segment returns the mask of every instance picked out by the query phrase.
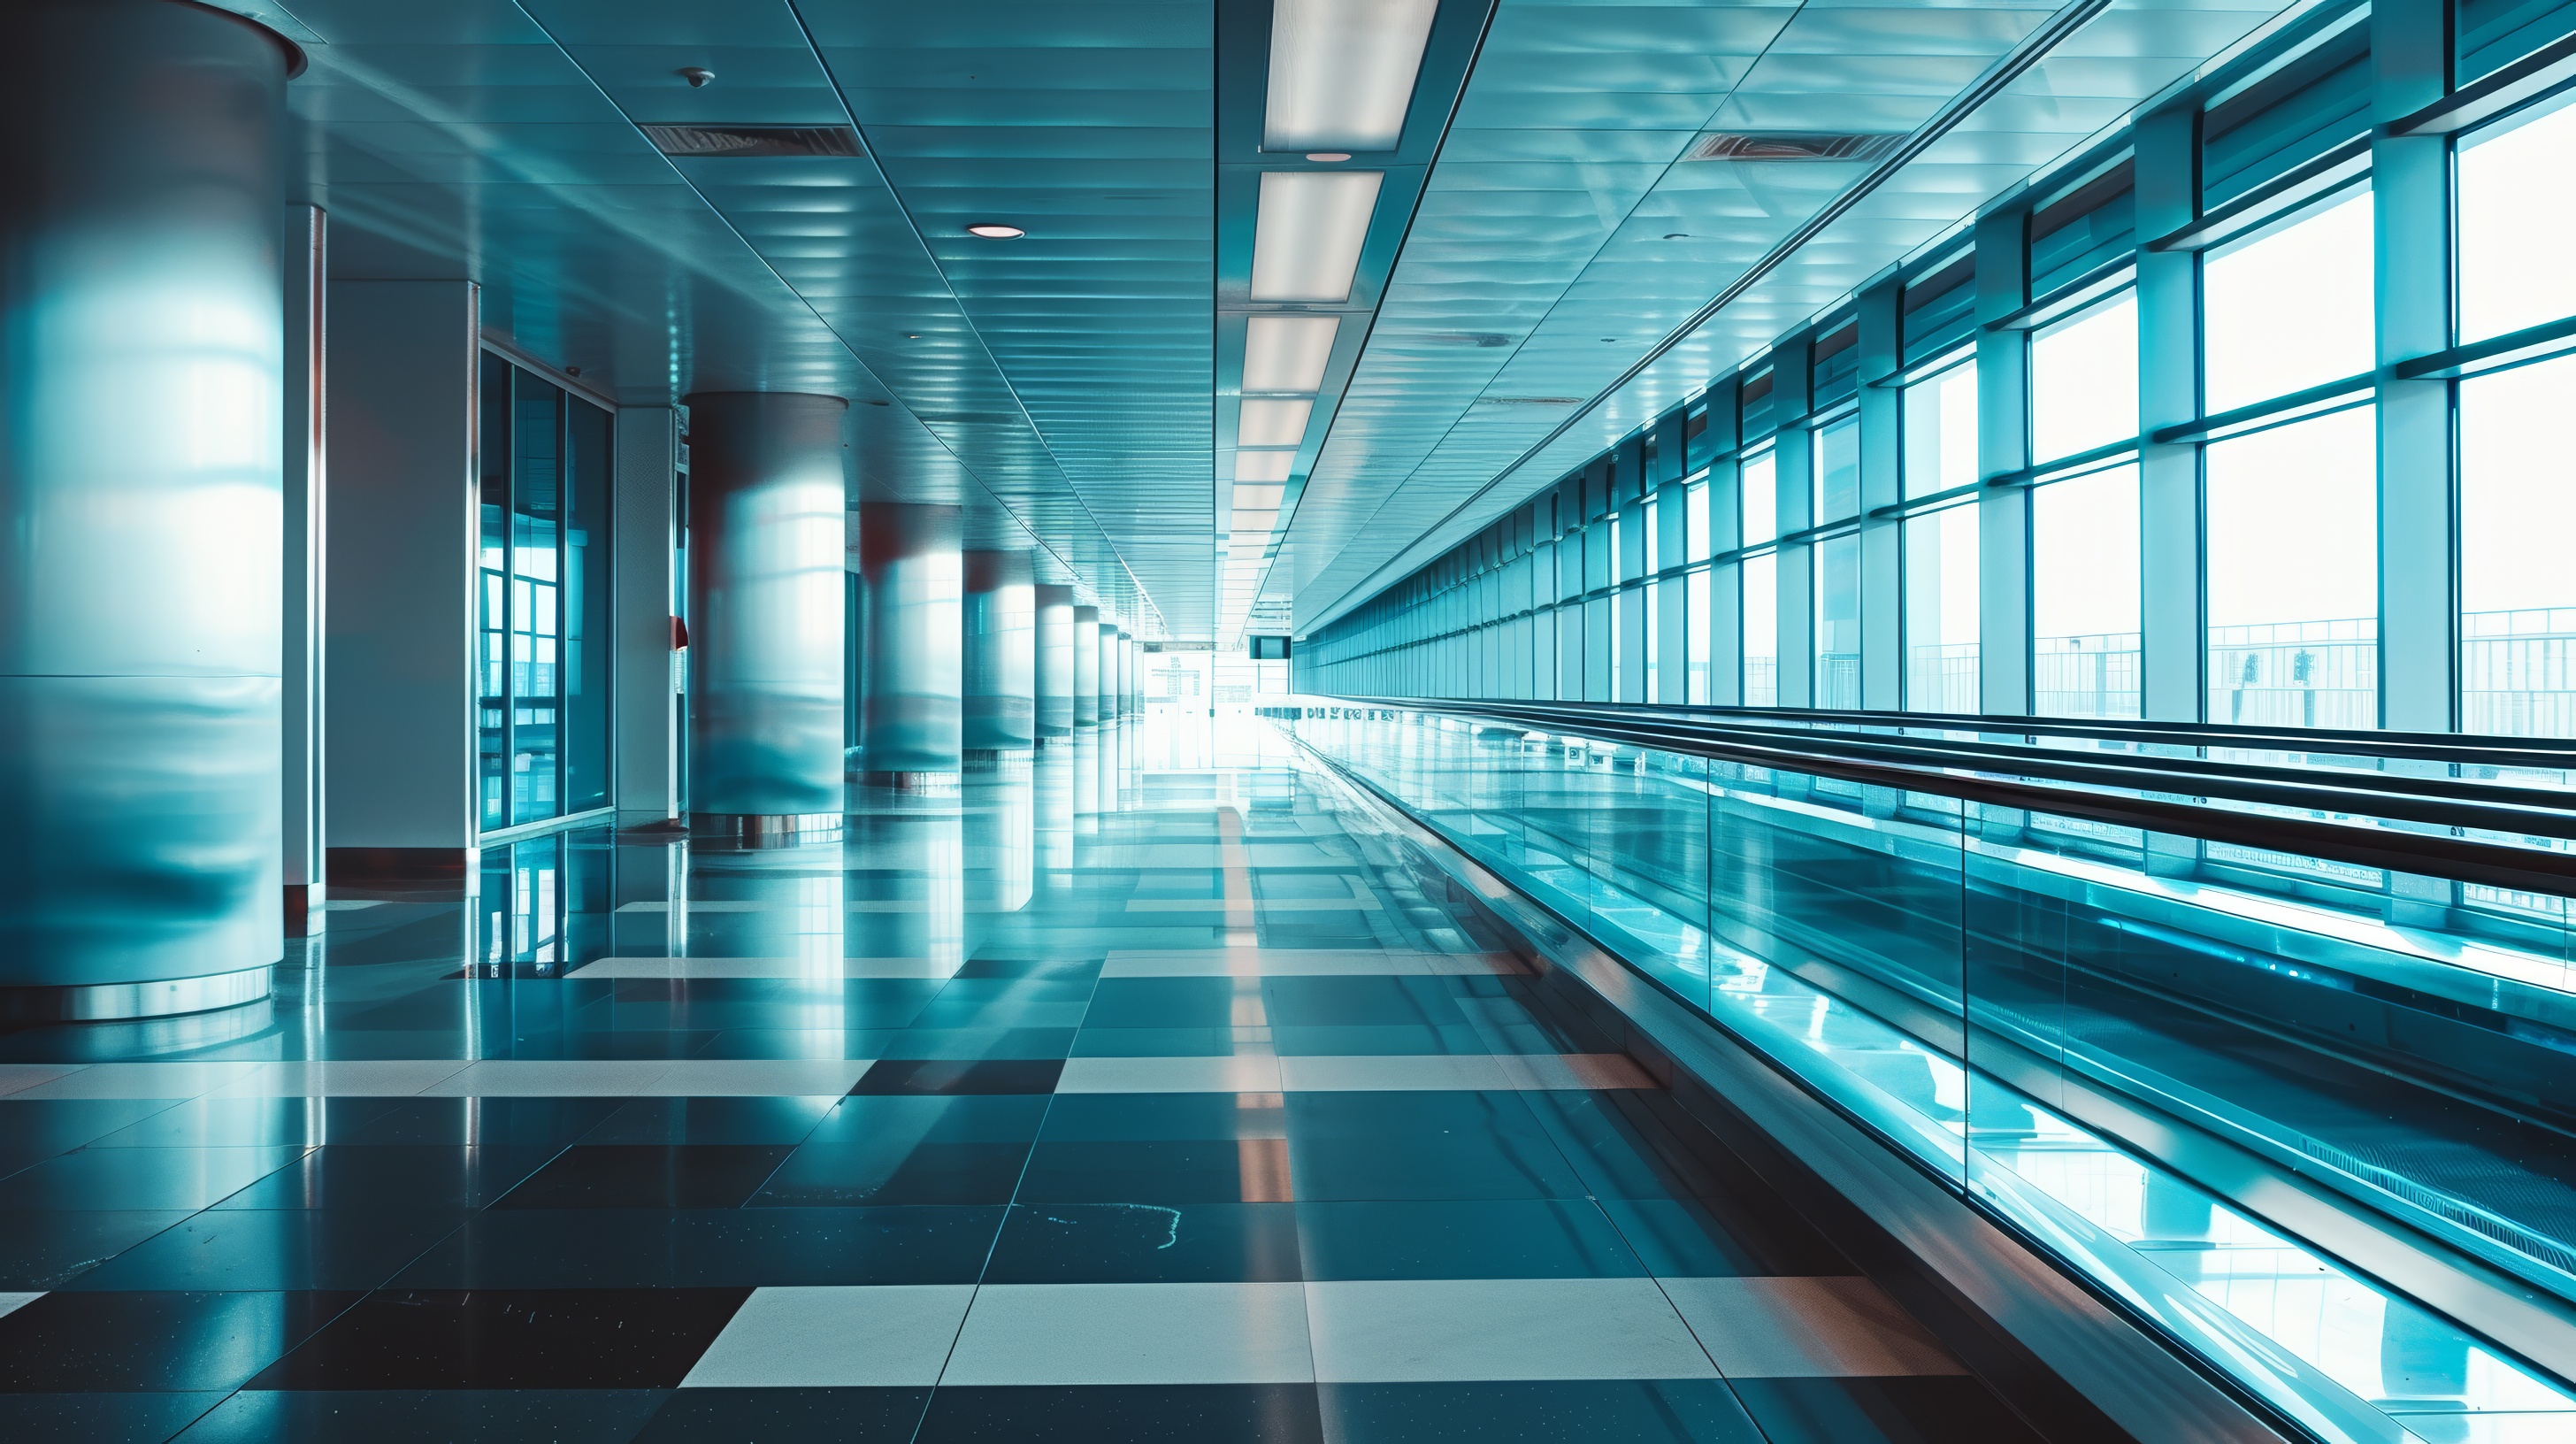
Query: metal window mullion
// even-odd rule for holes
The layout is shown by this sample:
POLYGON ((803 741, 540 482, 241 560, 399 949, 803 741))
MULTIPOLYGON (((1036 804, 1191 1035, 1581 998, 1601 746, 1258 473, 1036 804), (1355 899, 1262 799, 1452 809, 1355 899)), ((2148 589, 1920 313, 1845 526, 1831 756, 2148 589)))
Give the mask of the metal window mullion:
MULTIPOLYGON (((2194 441, 2155 442, 2156 430, 2198 419, 2200 314, 2197 253, 2147 248, 2135 253, 2139 357, 2142 706, 2146 720, 2202 721, 2205 707, 2205 590, 2202 573, 2204 512, 2199 445, 2194 441)), ((2185 104, 2143 117, 2133 130, 2138 235, 2155 236, 2186 228, 2197 218, 2200 200, 2198 107, 2185 104)))
POLYGON ((2397 379, 2390 368, 2403 359, 2443 350, 2451 344, 2451 170, 2448 137, 2391 135, 2384 128, 2447 94, 2452 50, 2449 7, 2444 0, 2378 0, 2371 17, 2374 76, 2373 119, 2384 127, 2371 142, 2376 236, 2379 484, 2381 723, 2394 730, 2447 731, 2457 727, 2457 542, 2452 480, 2455 426, 2451 382, 2441 378, 2397 379))
MULTIPOLYGON (((1705 445, 1710 453, 1722 459, 1709 463, 1706 480, 1712 550, 1716 555, 1736 551, 1741 539, 1740 466, 1735 457, 1739 447, 1739 376, 1731 375, 1712 386, 1707 393, 1705 445)), ((1709 700, 1714 705, 1737 705, 1742 701, 1740 567, 1728 564, 1712 567, 1708 615, 1701 620, 1707 628, 1709 700)))
MULTIPOLYGON (((2027 332, 2017 329, 1987 329, 1985 324, 2014 314, 2025 304, 2027 284, 2027 213, 2017 207, 1980 217, 1975 228, 1975 284, 1977 293, 1978 467, 1981 478, 2017 474, 2028 468, 2027 332)), ((1998 715, 2027 715, 2031 709, 2029 531, 2028 489, 2020 487, 1991 487, 1979 496, 1980 711, 1998 715)))
POLYGON ((1892 518, 1870 519, 1874 511, 1902 500, 1901 390, 1881 383, 1902 370, 1900 319, 1902 285, 1893 277, 1862 293, 1858 303, 1860 504, 1862 514, 1860 593, 1862 648, 1862 707, 1875 710, 1895 710, 1902 706, 1903 653, 1902 522, 1892 518))
MULTIPOLYGON (((1773 416, 1801 420, 1783 423, 1774 438, 1775 520, 1780 535, 1804 532, 1813 527, 1813 433, 1802 422, 1810 408, 1814 336, 1808 331, 1781 342, 1773 352, 1773 416)), ((1815 666, 1813 616, 1813 547, 1805 543, 1780 546, 1774 572, 1777 584, 1775 664, 1777 706, 1802 707, 1811 704, 1815 666)))

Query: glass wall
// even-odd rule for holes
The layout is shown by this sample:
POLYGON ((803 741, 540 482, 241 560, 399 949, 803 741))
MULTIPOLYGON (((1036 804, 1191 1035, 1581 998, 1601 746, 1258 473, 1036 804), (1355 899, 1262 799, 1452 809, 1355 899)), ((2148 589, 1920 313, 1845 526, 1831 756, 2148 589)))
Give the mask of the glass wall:
POLYGON ((478 610, 478 752, 479 826, 487 831, 589 811, 609 804, 612 718, 608 500, 611 490, 611 413, 487 352, 481 358, 478 610))
MULTIPOLYGON (((1617 635, 1626 660, 1644 644, 1683 651, 1680 696, 1694 703, 1771 705, 1802 690, 1815 706, 2121 717, 2285 727, 2433 729, 2576 738, 2576 571, 2558 554, 2576 516, 2564 418, 2576 412, 2576 185, 2576 79, 2521 78, 2517 87, 2558 87, 2514 102, 2462 91, 2428 108, 2415 71, 2376 64, 2373 21, 2254 45, 2173 106, 2208 108, 2031 178, 2009 205, 2022 210, 1929 246, 1920 265, 1834 300, 1621 444, 1686 475, 1679 570, 1653 566, 1659 619, 1679 601, 1682 621, 1617 635), (2360 146, 2374 115, 2418 110, 2404 153, 2360 146), (2001 611, 2028 619, 2019 637, 1988 636, 2001 611), (2342 154, 2317 183, 2274 184, 2342 154), (1900 648, 1893 665, 1873 665, 1872 645, 1900 648), (2371 175, 2403 153, 2408 174, 2371 175), (2429 204, 2447 184, 2452 215, 2429 204)), ((1448 630, 1404 582, 1319 631, 1301 654, 1315 690, 1427 695, 1425 658, 1448 630)), ((2462 81, 2569 40, 2576 0, 2459 0, 2452 19, 2462 81)), ((1580 655, 1614 634, 1531 601, 1532 674, 1583 679, 1580 655)), ((1605 507, 1568 505, 1571 477, 1540 493, 1573 554, 1607 553, 1605 507)), ((1625 452, 1581 468, 1585 478, 1633 475, 1625 452)))

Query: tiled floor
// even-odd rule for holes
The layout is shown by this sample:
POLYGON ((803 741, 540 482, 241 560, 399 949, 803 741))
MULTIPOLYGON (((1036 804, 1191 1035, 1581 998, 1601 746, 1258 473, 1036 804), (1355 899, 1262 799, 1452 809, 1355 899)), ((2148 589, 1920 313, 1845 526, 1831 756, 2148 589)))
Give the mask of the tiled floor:
POLYGON ((142 1028, 27 1030, 0 1038, 0 1439, 739 1441, 1390 1440, 2009 1441, 2028 1437, 2006 1407, 1695 1127, 1630 1061, 1542 1006, 1515 962, 1418 889, 1383 844, 1256 731, 1214 742, 1204 724, 1134 724, 969 780, 957 799, 866 800, 846 846, 726 854, 595 833, 498 852, 475 903, 342 905, 327 938, 295 948, 274 1005, 142 1028))

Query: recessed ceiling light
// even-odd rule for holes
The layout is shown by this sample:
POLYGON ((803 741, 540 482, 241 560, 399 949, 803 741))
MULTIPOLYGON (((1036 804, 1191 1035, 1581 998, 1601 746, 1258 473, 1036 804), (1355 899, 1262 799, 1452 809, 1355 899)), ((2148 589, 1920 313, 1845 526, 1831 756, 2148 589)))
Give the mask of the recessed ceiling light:
POLYGON ((1248 320, 1241 389, 1247 392, 1310 392, 1319 390, 1338 331, 1339 319, 1331 316, 1254 316, 1248 320))
POLYGON ((1313 401, 1302 399, 1246 399, 1240 403, 1237 445, 1245 447, 1292 447, 1300 445, 1310 417, 1313 401))
POLYGON ((1274 6, 1265 108, 1264 149, 1275 151, 1384 151, 1399 143, 1439 0, 1278 0, 1274 6))
POLYGON ((1345 162, 1351 159, 1351 154, 1346 152, 1328 152, 1320 151, 1307 153, 1304 159, 1316 163, 1336 163, 1345 162))
POLYGON ((1290 474, 1295 452, 1284 451, 1238 451, 1235 458, 1235 481, 1240 482, 1285 482, 1290 474))
POLYGON ((965 228, 969 234, 988 239, 1002 239, 1019 238, 1026 234, 1025 229, 1001 223, 972 223, 965 228))
POLYGON ((1338 303, 1348 300, 1382 181, 1383 172, 1268 171, 1261 176, 1250 299, 1257 301, 1338 303))

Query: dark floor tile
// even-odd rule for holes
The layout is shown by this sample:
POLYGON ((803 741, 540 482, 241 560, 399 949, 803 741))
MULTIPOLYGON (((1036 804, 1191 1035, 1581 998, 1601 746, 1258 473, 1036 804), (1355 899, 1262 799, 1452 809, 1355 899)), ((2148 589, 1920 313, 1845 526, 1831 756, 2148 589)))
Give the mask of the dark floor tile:
POLYGON ((1044 1094, 855 1094, 837 1102, 803 1141, 808 1144, 857 1144, 896 1139, 943 1143, 1029 1143, 1051 1116, 1051 1105, 1063 1102, 1044 1094))
POLYGON ((181 1437, 182 1444, 443 1444, 526 1441, 530 1444, 624 1444, 671 1395, 661 1390, 555 1389, 405 1389, 305 1391, 249 1390, 232 1396, 181 1437))
POLYGON ((259 1389, 646 1389, 675 1387, 749 1294, 748 1288, 518 1290, 496 1288, 460 1291, 397 1290, 371 1294, 258 1376, 259 1389))
POLYGON ((955 1063, 984 1061, 1038 1063, 1059 1062, 1069 1055, 1077 1029, 1069 1025, 1057 1027, 995 1027, 911 1028, 897 1034, 889 1041, 884 1056, 897 1058, 955 1063))
POLYGON ((733 1029, 719 1033, 696 1057, 715 1059, 802 1059, 822 1057, 860 1059, 880 1057, 891 1051, 895 1040, 902 1036, 900 1030, 823 1030, 799 1028, 733 1029))
POLYGON ((852 1096, 927 1094, 1052 1094, 1063 1068, 1061 1052, 1051 1059, 1000 1058, 979 1060, 951 1059, 883 1059, 872 1066, 851 1091, 852 1096))
POLYGON ((2040 1444, 2040 1437, 1981 1382, 1966 1376, 1886 1378, 1765 1378, 1732 1380, 1736 1393, 1772 1444, 2040 1444))
MULTIPOLYGON (((32 1100, 0 1099, 0 1176, 31 1164, 116 1134, 175 1106, 173 1100, 56 1099, 32 1100)), ((174 1139, 175 1143, 221 1142, 230 1140, 174 1139)))
POLYGON ((93 1291, 150 1290, 244 1291, 369 1290, 380 1286, 463 1223, 465 1215, 457 1210, 403 1211, 372 1207, 323 1210, 205 1210, 70 1281, 66 1288, 93 1291))
POLYGON ((802 1142, 837 1104, 832 1098, 786 1097, 656 1097, 630 1100, 580 1139, 583 1144, 793 1144, 802 1142))
POLYGON ((357 1293, 172 1292, 95 1293, 55 1291, 0 1318, 0 1393, 136 1391, 178 1393, 232 1390, 361 1298, 357 1293))
POLYGON ((191 1216, 191 1210, 99 1211, 0 1212, 0 1290, 28 1291, 58 1288, 96 1266, 191 1216))
POLYGON ((1378 1384, 1321 1386, 1321 1405, 1337 1444, 1415 1444, 1419 1441, 1512 1441, 1516 1444, 1763 1444, 1763 1437, 1723 1380, 1656 1381, 1650 1380, 1378 1384))
POLYGON ((954 976, 958 980, 988 978, 1039 979, 1064 982, 1097 980, 1104 965, 1105 957, 1075 958, 1027 958, 984 956, 969 959, 954 976))
POLYGON ((1276 1053, 1284 1056, 1483 1055, 1495 1051, 1487 1037, 1466 1023, 1445 1024, 1384 1024, 1311 1026, 1274 1026, 1270 1031, 1276 1053))
POLYGON ((1282 1139, 1287 1136, 1287 1112, 1282 1094, 1195 1093, 1163 1094, 1057 1094, 1045 1115, 1043 1140, 1050 1143, 1191 1140, 1282 1139))
POLYGON ((575 1141, 619 1109, 619 1100, 595 1098, 456 1097, 395 1099, 390 1107, 333 1133, 331 1143, 347 1145, 399 1145, 562 1146, 575 1141))
POLYGON ((1578 1199, 1302 1203, 1297 1206, 1302 1254, 1308 1278, 1322 1280, 1633 1277, 1646 1271, 1619 1232, 1591 1201, 1578 1199))
POLYGON ((333 1145, 322 1147, 223 1201, 227 1209, 466 1209, 487 1206, 544 1165, 560 1150, 550 1145, 439 1146, 435 1145, 333 1145))
POLYGON ((1237 993, 1235 979, 1216 978, 1117 978, 1101 980, 1084 1021, 1085 1028, 1231 1028, 1237 993))
POLYGON ((1239 1030, 1231 1026, 1174 1028, 1106 1028, 1086 1025, 1076 1034, 1071 1057, 1226 1056, 1242 1050, 1245 1032, 1257 1038, 1268 1031, 1239 1030))
POLYGON ((1458 1005, 1455 980, 1443 977, 1380 975, 1372 976, 1274 977, 1262 979, 1262 996, 1273 1027, 1308 1027, 1421 1024, 1463 1026, 1468 1021, 1458 1005))
POLYGON ((975 1283, 1002 1222, 1003 1207, 762 1208, 663 1212, 636 1210, 526 1210, 478 1214, 397 1278, 399 1285, 422 1288, 608 1288, 975 1283))
POLYGON ((915 1439, 917 1444, 963 1444, 967 1441, 1062 1441, 1066 1444, 1264 1444, 1321 1444, 1322 1430, 1313 1385, 1188 1385, 1184 1386, 963 1387, 937 1389, 915 1439))
POLYGON ((1293 1196, 1284 1141, 1256 1140, 1172 1140, 1104 1142, 1040 1142, 1031 1154, 1017 1197, 1024 1202, 1079 1202, 1171 1204, 1210 1202, 1288 1202, 1293 1196))
POLYGON ((809 1143, 798 1147, 748 1202, 753 1206, 804 1206, 1008 1203, 1014 1194, 1031 1145, 1011 1143, 908 1143, 896 1137, 863 1144, 809 1143))
POLYGON ((92 1142, 91 1147, 155 1147, 307 1146, 336 1141, 386 1110, 395 1101, 381 1098, 200 1098, 163 1109, 92 1142))
POLYGON ((1596 1091, 1558 1090, 1531 1094, 1525 1101, 1596 1196, 1649 1199, 1692 1196, 1718 1190, 1727 1184, 1714 1167, 1723 1147, 1659 1093, 1646 1098, 1618 1096, 1640 1090, 1596 1091))
POLYGON ((1598 1205, 1652 1274, 1665 1277, 1699 1277, 1763 1275, 1824 1276, 1854 1273, 1852 1264, 1804 1219, 1794 1215, 1785 1203, 1772 1199, 1758 1211, 1736 1206, 1729 1200, 1659 1199, 1599 1198, 1598 1205))
POLYGON ((864 1444, 908 1444, 932 1391, 925 1388, 693 1388, 674 1392, 634 1440, 634 1444, 864 1444))
POLYGON ((789 1144, 587 1144, 570 1147, 495 1202, 493 1208, 629 1208, 672 1209, 729 1208, 741 1206, 795 1149, 789 1144))
POLYGON ((227 1147, 223 1148, 86 1148, 54 1157, 0 1180, 0 1210, 135 1210, 196 1209, 211 1206, 296 1162, 306 1151, 299 1147, 227 1147))
POLYGON ((1302 1278, 1295 1206, 1276 1203, 1186 1203, 1175 1206, 1065 1203, 1013 1207, 982 1279, 984 1283, 1296 1282, 1302 1278))
POLYGON ((1348 1092, 1287 1094, 1292 1167, 1299 1199, 1321 1201, 1510 1198, 1580 1198, 1587 1190, 1516 1093, 1348 1092))
POLYGON ((0 1438, 15 1444, 161 1444, 224 1399, 223 1393, 122 1393, 0 1394, 0 1438))

